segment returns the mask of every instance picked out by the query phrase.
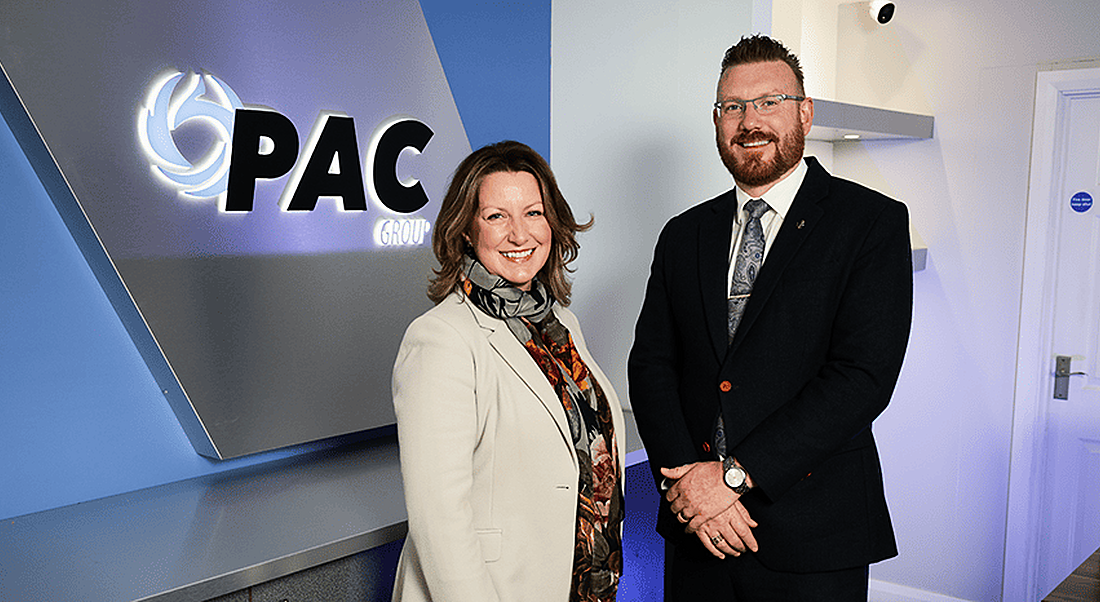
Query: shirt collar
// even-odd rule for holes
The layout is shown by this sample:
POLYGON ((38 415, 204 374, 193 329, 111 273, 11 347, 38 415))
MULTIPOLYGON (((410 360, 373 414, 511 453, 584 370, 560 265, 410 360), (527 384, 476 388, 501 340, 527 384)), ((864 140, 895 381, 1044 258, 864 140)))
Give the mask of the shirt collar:
MULTIPOLYGON (((799 162, 794 171, 771 187, 762 197, 767 203, 781 218, 785 218, 801 185, 808 171, 807 163, 804 159, 799 162)), ((736 189, 737 207, 736 222, 741 223, 742 208, 752 198, 737 185, 736 189)))

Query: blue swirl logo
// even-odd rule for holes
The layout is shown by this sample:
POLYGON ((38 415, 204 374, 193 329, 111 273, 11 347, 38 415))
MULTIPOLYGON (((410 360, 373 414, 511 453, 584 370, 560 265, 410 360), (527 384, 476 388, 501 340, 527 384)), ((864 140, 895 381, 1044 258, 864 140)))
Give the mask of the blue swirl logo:
POLYGON ((154 174, 177 190, 182 197, 196 200, 224 197, 227 187, 233 126, 235 111, 245 107, 240 99, 227 84, 212 74, 174 71, 163 74, 151 83, 146 100, 139 113, 138 133, 144 153, 150 161, 154 174), (214 141, 201 158, 193 162, 185 157, 172 134, 183 125, 196 121, 211 131, 214 141))

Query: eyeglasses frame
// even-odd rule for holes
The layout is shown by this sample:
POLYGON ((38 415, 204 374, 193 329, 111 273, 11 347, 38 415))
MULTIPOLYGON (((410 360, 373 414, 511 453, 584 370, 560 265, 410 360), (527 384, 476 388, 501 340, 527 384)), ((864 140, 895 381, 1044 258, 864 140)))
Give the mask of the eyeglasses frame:
MULTIPOLYGON (((719 118, 723 118, 728 114, 726 110, 723 110, 722 105, 729 103, 735 103, 740 106, 740 114, 744 115, 748 105, 751 104, 758 113, 760 109, 756 102, 769 98, 777 98, 779 103, 781 103, 786 100, 793 100, 797 102, 801 102, 807 99, 807 97, 781 93, 778 94, 768 94, 749 100, 729 99, 721 101, 715 102, 713 106, 718 112, 719 118)), ((765 115, 771 113, 761 113, 765 115)))

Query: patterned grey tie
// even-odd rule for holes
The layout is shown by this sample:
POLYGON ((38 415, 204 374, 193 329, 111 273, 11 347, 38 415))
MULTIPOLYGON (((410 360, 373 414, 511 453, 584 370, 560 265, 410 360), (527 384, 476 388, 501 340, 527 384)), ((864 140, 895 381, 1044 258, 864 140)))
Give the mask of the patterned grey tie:
POLYGON ((771 208, 761 199, 754 199, 747 202, 745 206, 748 218, 744 228, 739 249, 735 259, 735 266, 728 298, 728 343, 732 341, 752 291, 754 281, 762 261, 765 245, 765 241, 760 217, 771 208))
MULTIPOLYGON (((762 225, 760 219, 770 208, 763 199, 754 199, 746 202, 745 209, 748 215, 736 257, 731 287, 728 298, 728 343, 732 341, 752 291, 754 281, 761 264, 764 252, 765 242, 762 225)), ((719 458, 724 458, 727 453, 723 418, 719 412, 715 428, 715 450, 719 458)))

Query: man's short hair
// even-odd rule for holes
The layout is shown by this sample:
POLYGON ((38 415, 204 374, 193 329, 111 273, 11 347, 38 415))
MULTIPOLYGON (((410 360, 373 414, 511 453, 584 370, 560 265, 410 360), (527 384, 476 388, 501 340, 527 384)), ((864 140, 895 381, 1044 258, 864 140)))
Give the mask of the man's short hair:
POLYGON ((799 95, 805 95, 804 86, 804 78, 799 59, 781 43, 765 35, 745 36, 736 44, 727 50, 722 60, 721 73, 732 66, 753 63, 780 61, 785 63, 790 67, 796 78, 799 95))

